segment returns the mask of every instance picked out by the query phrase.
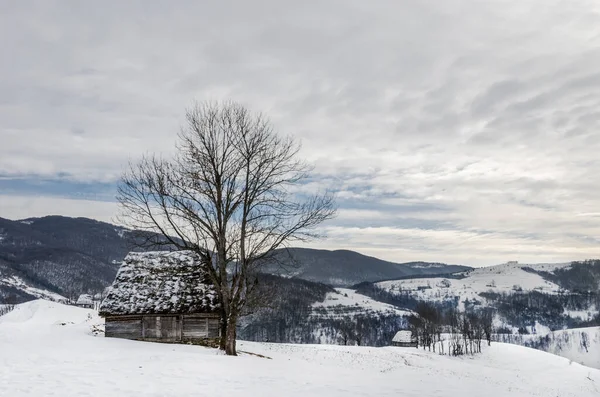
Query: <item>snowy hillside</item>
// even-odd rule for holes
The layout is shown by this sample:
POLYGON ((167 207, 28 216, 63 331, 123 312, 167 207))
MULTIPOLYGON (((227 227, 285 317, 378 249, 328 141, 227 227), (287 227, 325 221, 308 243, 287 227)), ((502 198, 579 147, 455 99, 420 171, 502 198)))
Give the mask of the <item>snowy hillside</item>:
POLYGON ((12 312, 0 318, 0 378, 0 395, 13 397, 59 395, 63 396, 108 395, 117 397, 134 395, 155 396, 171 395, 182 396, 212 395, 229 396, 344 396, 397 395, 421 397, 485 395, 491 397, 518 396, 597 396, 600 389, 600 371, 573 363, 566 359, 516 345, 494 344, 477 357, 452 358, 411 348, 384 348, 308 345, 269 344, 244 342, 239 343, 239 350, 246 353, 236 358, 219 355, 215 350, 195 346, 162 344, 95 337, 93 330, 102 323, 93 311, 39 300, 20 305, 12 312))
MULTIPOLYGON (((32 297, 54 301, 63 302, 68 301, 65 297, 42 288, 37 288, 27 284, 24 280, 16 276, 4 276, 4 278, 0 272, 0 291, 5 290, 7 295, 14 289, 19 291, 32 297)), ((0 298, 3 296, 0 293, 0 298)))
MULTIPOLYGON (((98 293, 111 284, 124 257, 149 236, 107 223, 85 218, 72 218, 57 216, 48 216, 41 218, 32 218, 16 221, 0 218, 0 279, 17 275, 27 285, 38 287, 43 286, 72 299, 83 293, 98 293)), ((464 270, 469 268, 461 266, 419 262, 400 264, 385 261, 350 251, 332 251, 303 248, 291 248, 275 252, 278 260, 269 262, 263 271, 272 274, 298 278, 343 287, 366 281, 377 281, 411 275, 445 274, 464 270)), ((19 303, 41 296, 28 294, 17 286, 9 290, 0 285, 0 302, 9 294, 15 295, 19 303)))
POLYGON ((364 295, 358 293, 354 290, 345 288, 336 288, 334 292, 327 294, 324 301, 313 304, 313 315, 326 315, 332 317, 348 315, 378 313, 393 314, 403 316, 407 316, 413 313, 409 311, 400 309, 392 305, 377 301, 364 295))
POLYGON ((508 263, 500 265, 475 269, 457 274, 458 278, 427 278, 409 279, 379 282, 376 285, 385 290, 397 294, 406 293, 418 299, 440 301, 458 299, 461 307, 466 300, 484 300, 479 294, 487 292, 504 293, 531 291, 537 291, 547 293, 556 293, 561 289, 558 285, 546 280, 540 275, 529 270, 529 268, 539 271, 551 272, 558 268, 565 268, 571 264, 524 264, 508 263))
POLYGON ((509 336, 512 342, 521 345, 531 347, 561 356, 578 363, 595 368, 600 369, 600 327, 590 327, 586 328, 569 329, 551 332, 544 335, 525 335, 521 336, 517 335, 509 336))
POLYGON ((120 262, 129 250, 128 242, 119 235, 120 229, 110 224, 83 218, 70 218, 54 216, 16 221, 0 218, 0 233, 3 237, 0 241, 0 279, 18 278, 19 282, 0 283, 0 302, 10 295, 15 300, 22 302, 44 296, 24 286, 51 290, 61 295, 73 298, 82 293, 101 292, 114 278, 118 267, 113 261, 120 262))

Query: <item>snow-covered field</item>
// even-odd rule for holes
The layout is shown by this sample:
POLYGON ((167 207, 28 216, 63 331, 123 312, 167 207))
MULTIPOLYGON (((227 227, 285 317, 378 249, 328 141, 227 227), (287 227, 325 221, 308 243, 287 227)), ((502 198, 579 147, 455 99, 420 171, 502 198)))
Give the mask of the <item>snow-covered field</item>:
POLYGON ((342 315, 347 315, 378 312, 406 316, 413 314, 409 311, 400 309, 392 305, 377 301, 367 296, 358 293, 354 290, 345 288, 336 288, 335 292, 327 294, 324 302, 318 302, 312 305, 313 309, 317 309, 322 308, 327 310, 328 316, 342 315))
POLYGON ((544 279, 539 275, 522 269, 526 267, 531 267, 539 271, 552 271, 560 267, 570 266, 570 264, 537 264, 533 265, 508 263, 500 265, 475 269, 471 271, 465 272, 466 277, 461 279, 439 278, 426 278, 386 281, 376 284, 382 288, 393 293, 408 292, 417 299, 441 301, 458 297, 461 304, 466 300, 484 300, 479 294, 483 292, 492 292, 496 293, 522 291, 531 291, 535 290, 546 293, 557 293, 561 288, 557 285, 544 279))
POLYGON ((146 343, 93 336, 91 328, 101 322, 93 311, 40 300, 20 305, 12 312, 0 318, 0 396, 134 396, 334 396, 460 396, 483 395, 490 397, 521 396, 597 396, 600 392, 600 371, 573 363, 566 359, 515 345, 494 344, 481 355, 473 357, 453 358, 410 348, 381 348, 311 345, 294 345, 239 342, 239 350, 269 356, 265 358, 247 354, 236 357, 221 356, 215 350, 194 346, 146 343))

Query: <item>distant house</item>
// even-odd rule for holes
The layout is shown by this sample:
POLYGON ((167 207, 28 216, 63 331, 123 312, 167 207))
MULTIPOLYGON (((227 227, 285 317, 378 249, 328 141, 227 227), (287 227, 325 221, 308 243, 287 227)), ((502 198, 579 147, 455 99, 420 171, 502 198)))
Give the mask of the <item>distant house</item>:
POLYGON ((81 307, 84 308, 94 308, 94 301, 92 296, 87 294, 83 294, 78 297, 78 298, 75 304, 75 306, 81 307))
POLYGON ((412 332, 409 330, 401 330, 397 332, 392 340, 392 346, 405 347, 418 347, 418 344, 416 338, 413 338, 412 332))
POLYGON ((105 318, 105 336, 129 339, 170 342, 199 342, 219 337, 220 331, 219 303, 216 291, 197 255, 186 250, 176 252, 158 252, 130 253, 125 259, 119 270, 115 279, 99 309, 100 315, 105 318))

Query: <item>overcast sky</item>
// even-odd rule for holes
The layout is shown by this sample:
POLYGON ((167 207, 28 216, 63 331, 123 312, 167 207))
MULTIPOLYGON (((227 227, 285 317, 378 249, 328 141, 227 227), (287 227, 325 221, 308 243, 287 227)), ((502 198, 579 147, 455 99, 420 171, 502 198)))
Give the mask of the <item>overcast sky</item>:
POLYGON ((329 1, 309 2, 260 1, 109 1, 93 2, 45 1, 0 1, 0 49, 0 216, 13 219, 50 214, 91 217, 109 222, 115 214, 115 182, 127 161, 146 152, 170 152, 186 108, 195 100, 235 100, 269 115, 278 131, 298 137, 303 143, 302 155, 316 165, 310 188, 331 187, 338 192, 339 216, 323 226, 328 238, 312 243, 311 247, 352 250, 394 261, 425 260, 484 266, 516 259, 522 262, 566 261, 600 256, 600 3, 596 0, 501 0, 329 1))

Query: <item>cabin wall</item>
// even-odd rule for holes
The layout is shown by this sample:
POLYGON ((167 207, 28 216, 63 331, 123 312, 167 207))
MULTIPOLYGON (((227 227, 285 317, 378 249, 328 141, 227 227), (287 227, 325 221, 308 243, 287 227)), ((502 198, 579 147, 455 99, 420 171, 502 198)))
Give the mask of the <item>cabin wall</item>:
POLYGON ((141 317, 124 316, 120 318, 106 318, 105 325, 105 337, 117 337, 127 339, 142 339, 142 321, 141 317))
POLYGON ((189 315, 182 315, 182 321, 183 325, 182 330, 182 340, 209 339, 218 338, 220 332, 219 321, 219 317, 215 316, 189 315))
POLYGON ((185 340, 204 338, 208 338, 208 319, 199 317, 190 317, 184 316, 183 321, 182 338, 185 340))
POLYGON ((105 336, 129 339, 168 342, 199 342, 209 339, 217 339, 220 335, 219 316, 212 314, 186 314, 182 315, 139 315, 117 316, 107 316, 105 319, 105 336))
POLYGON ((181 316, 175 315, 165 315, 155 316, 148 315, 142 317, 142 329, 141 333, 142 339, 149 340, 158 340, 172 342, 176 342, 181 340, 181 316))
POLYGON ((392 342, 392 346, 401 347, 418 347, 418 343, 416 342, 392 342))

